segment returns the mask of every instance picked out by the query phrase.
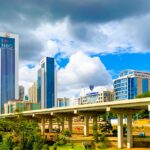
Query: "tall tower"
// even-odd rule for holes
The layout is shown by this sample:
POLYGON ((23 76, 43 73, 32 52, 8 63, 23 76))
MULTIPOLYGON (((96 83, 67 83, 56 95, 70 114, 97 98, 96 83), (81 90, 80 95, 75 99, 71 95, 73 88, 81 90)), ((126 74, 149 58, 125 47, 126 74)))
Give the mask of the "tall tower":
POLYGON ((19 41, 19 36, 15 34, 5 33, 0 33, 0 113, 3 113, 4 111, 4 103, 8 101, 8 100, 17 99, 18 99, 19 94, 18 91, 18 65, 19 41))
POLYGON ((55 106, 55 99, 56 95, 55 92, 56 94, 55 85, 55 79, 56 81, 55 74, 55 67, 54 58, 46 57, 45 58, 41 60, 40 65, 40 69, 38 71, 37 88, 38 94, 38 102, 42 103, 41 104, 41 107, 42 109, 47 108, 51 108, 55 106))

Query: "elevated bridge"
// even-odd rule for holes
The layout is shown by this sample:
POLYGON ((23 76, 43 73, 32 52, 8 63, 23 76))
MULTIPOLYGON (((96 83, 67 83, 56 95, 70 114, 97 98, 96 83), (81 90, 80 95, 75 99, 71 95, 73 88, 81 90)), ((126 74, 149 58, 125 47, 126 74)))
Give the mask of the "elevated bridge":
MULTIPOLYGON (((118 148, 122 148, 123 146, 123 116, 124 114, 127 118, 127 148, 131 148, 133 146, 132 129, 132 115, 137 113, 141 111, 142 110, 149 110, 150 112, 150 98, 139 98, 141 99, 124 100, 108 102, 80 105, 76 106, 62 107, 53 108, 27 111, 22 112, 22 115, 28 117, 33 118, 33 119, 37 117, 41 119, 41 130, 44 134, 45 128, 45 123, 47 119, 49 123, 48 127, 51 132, 52 128, 52 119, 59 116, 63 120, 62 123, 62 130, 64 130, 64 118, 66 117, 68 121, 68 128, 71 132, 72 130, 72 118, 75 116, 83 115, 84 117, 84 135, 87 136, 89 135, 89 117, 91 116, 93 119, 93 124, 97 124, 97 114, 105 113, 107 112, 111 112, 117 114, 118 118, 118 148)), ((10 113, 8 114, 2 114, 1 113, 0 118, 8 118, 15 117, 19 114, 15 113, 10 113)))

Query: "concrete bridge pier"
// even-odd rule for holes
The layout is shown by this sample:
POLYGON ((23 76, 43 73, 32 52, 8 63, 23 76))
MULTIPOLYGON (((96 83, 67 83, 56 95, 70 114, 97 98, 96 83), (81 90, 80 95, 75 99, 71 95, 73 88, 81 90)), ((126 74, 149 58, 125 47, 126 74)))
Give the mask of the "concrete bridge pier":
POLYGON ((45 132, 45 118, 43 116, 41 119, 41 132, 43 136, 45 132))
POLYGON ((93 133, 95 129, 96 131, 97 129, 97 115, 94 115, 93 118, 93 133), (96 127, 95 128, 95 126, 96 126, 96 127))
POLYGON ((89 117, 90 116, 86 115, 84 117, 84 136, 89 136, 89 117))
POLYGON ((132 114, 128 114, 127 117, 127 148, 132 148, 133 147, 133 143, 132 130, 132 114))
POLYGON ((49 118, 48 121, 48 126, 49 132, 51 132, 53 128, 53 125, 52 120, 53 122, 52 118, 49 118))
POLYGON ((123 114, 119 113, 121 114, 118 114, 118 148, 123 148, 123 114))
POLYGON ((61 132, 64 132, 64 117, 62 117, 61 124, 61 132))
POLYGON ((72 116, 68 117, 68 128, 71 133, 72 133, 72 117, 70 117, 72 116))

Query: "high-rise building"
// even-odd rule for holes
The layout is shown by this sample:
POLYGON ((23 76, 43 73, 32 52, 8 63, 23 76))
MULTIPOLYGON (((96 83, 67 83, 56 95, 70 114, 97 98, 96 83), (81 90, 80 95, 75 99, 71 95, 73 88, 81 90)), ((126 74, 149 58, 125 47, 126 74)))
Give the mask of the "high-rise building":
POLYGON ((114 88, 115 100, 134 99, 132 98, 134 98, 138 95, 143 93, 146 92, 150 91, 150 73, 146 72, 144 72, 133 70, 125 70, 120 73, 118 78, 114 80, 114 88))
POLYGON ((19 41, 19 36, 15 34, 5 33, 0 33, 0 113, 3 113, 4 111, 4 103, 5 103, 9 100, 14 99, 18 99, 19 94, 18 91, 18 65, 19 41))
POLYGON ((37 84, 38 83, 34 82, 31 87, 30 87, 28 91, 29 99, 31 102, 36 103, 37 103, 37 84))
POLYGON ((20 85, 19 88, 19 100, 23 100, 24 98, 24 86, 20 85))
POLYGON ((55 82, 55 75, 56 77, 55 71, 55 67, 54 58, 46 57, 40 62, 40 69, 38 71, 37 87, 38 95, 38 102, 42 103, 41 104, 41 108, 43 109, 44 108, 51 108, 55 106, 56 102, 56 96, 55 92, 56 94, 55 88, 56 90, 55 85, 56 87, 55 82))

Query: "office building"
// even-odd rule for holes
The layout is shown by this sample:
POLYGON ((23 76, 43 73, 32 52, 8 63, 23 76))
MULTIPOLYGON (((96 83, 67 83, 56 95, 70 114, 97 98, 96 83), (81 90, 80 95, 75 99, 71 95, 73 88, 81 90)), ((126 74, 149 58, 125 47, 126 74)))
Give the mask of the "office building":
POLYGON ((133 70, 125 70, 120 73, 118 78, 114 80, 114 92, 115 100, 134 99, 132 98, 134 98, 138 95, 143 93, 146 92, 150 91, 150 73, 146 72, 139 71, 133 70))
POLYGON ((96 87, 96 88, 91 90, 87 88, 85 88, 81 89, 80 98, 80 104, 86 104, 99 103, 113 101, 114 99, 114 95, 113 91, 107 88, 103 87, 96 87))
POLYGON ((38 95, 38 103, 40 103, 42 109, 47 108, 51 108, 55 106, 56 106, 56 95, 55 78, 56 74, 55 73, 55 67, 54 58, 46 57, 40 62, 40 69, 38 71, 37 87, 38 95))
POLYGON ((18 88, 18 62, 19 44, 19 39, 18 35, 14 34, 6 33, 0 33, 0 113, 3 113, 4 111, 4 103, 5 103, 9 100, 14 99, 18 99, 19 95, 18 88))
POLYGON ((63 98, 57 98, 57 103, 58 107, 66 107, 70 105, 70 99, 65 97, 63 98))
POLYGON ((17 112, 27 111, 32 110, 36 110, 40 109, 40 104, 34 103, 29 101, 21 100, 7 100, 9 101, 5 103, 4 106, 4 112, 5 114, 17 112))
POLYGON ((24 86, 20 85, 19 88, 19 99, 22 100, 24 99, 24 86))
POLYGON ((37 100, 37 83, 35 81, 30 88, 29 86, 28 95, 29 95, 29 99, 31 102, 38 103, 37 100))

